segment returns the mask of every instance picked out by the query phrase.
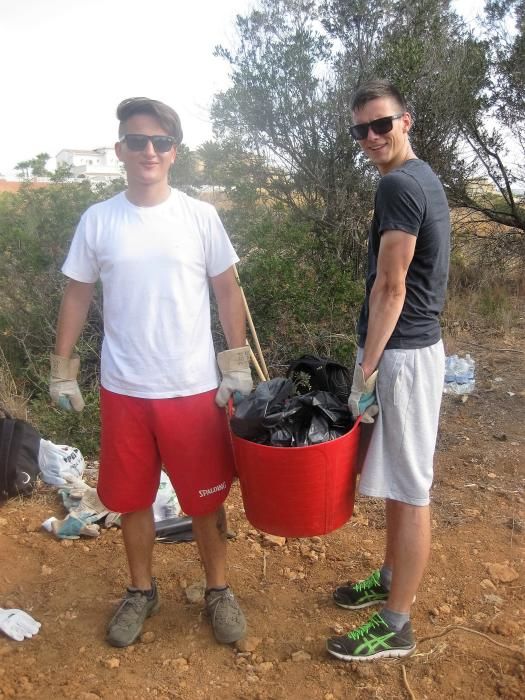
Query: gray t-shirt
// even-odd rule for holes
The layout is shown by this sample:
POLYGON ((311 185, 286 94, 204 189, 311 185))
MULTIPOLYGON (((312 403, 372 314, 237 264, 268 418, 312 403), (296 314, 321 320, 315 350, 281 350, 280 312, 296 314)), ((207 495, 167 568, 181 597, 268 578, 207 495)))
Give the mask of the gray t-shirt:
POLYGON ((376 276, 378 252, 382 233, 389 230, 400 230, 417 237, 414 256, 409 266, 406 279, 406 297, 401 314, 385 349, 414 348, 426 347, 435 344, 441 337, 439 317, 445 301, 450 253, 450 214, 446 196, 440 181, 427 163, 418 159, 412 159, 382 177, 376 192, 374 212, 369 234, 368 253, 368 270, 365 301, 362 308, 358 324, 359 346, 364 347, 368 323, 368 307, 370 292, 376 276))

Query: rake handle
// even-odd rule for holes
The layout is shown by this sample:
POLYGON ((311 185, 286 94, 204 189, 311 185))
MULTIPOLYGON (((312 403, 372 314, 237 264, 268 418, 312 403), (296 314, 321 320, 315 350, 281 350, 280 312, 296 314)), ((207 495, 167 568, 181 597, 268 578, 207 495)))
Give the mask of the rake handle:
MULTIPOLYGON (((262 369, 263 376, 265 380, 269 380, 269 374, 264 359, 252 318, 241 282, 238 273, 236 266, 234 264, 234 270, 236 279, 239 286, 245 310, 250 330, 258 355, 260 363, 259 369, 262 369)), ((256 365, 256 370, 257 368, 259 365, 256 365)))

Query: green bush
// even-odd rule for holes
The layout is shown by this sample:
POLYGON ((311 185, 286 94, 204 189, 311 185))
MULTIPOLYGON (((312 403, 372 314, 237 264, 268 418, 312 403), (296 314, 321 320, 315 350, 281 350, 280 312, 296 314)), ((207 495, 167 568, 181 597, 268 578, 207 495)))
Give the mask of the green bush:
MULTIPOLYGON (((0 348, 7 361, 19 395, 31 400, 28 407, 31 418, 45 437, 59 443, 83 445, 87 454, 94 454, 98 436, 98 418, 95 422, 90 411, 79 417, 60 413, 49 405, 48 393, 49 355, 54 346, 56 321, 66 279, 60 271, 76 226, 81 215, 91 204, 111 196, 123 188, 123 181, 117 181, 112 184, 91 189, 88 183, 57 183, 45 188, 35 189, 28 182, 15 194, 5 194, 0 197, 0 348)), ((102 328, 100 302, 98 297, 91 309, 85 331, 77 346, 82 362, 82 388, 89 394, 98 384, 99 351, 102 328)))
POLYGON ((99 391, 82 391, 86 404, 84 410, 80 413, 62 411, 51 403, 50 399, 43 394, 32 400, 29 405, 29 418, 44 438, 58 444, 65 444, 79 448, 85 457, 98 458, 100 443, 99 401, 99 391))
POLYGON ((447 300, 442 322, 448 332, 454 333, 455 329, 491 329, 505 332, 511 328, 518 316, 518 297, 522 293, 521 286, 523 263, 523 241, 518 235, 504 228, 483 236, 477 235, 476 229, 469 230, 462 228, 459 232, 454 231, 447 300))
POLYGON ((267 364, 272 368, 271 375, 282 374, 289 362, 305 352, 329 356, 346 364, 351 364, 355 349, 355 327, 357 314, 363 298, 364 284, 362 279, 356 279, 351 272, 351 265, 342 263, 324 242, 320 242, 307 225, 282 216, 279 212, 264 212, 259 218, 254 217, 239 246, 241 255, 240 276, 267 364))

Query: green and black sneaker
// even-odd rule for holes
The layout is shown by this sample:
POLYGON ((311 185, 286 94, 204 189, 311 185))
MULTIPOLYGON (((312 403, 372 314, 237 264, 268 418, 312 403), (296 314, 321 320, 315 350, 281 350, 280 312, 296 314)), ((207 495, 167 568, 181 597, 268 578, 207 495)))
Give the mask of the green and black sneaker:
POLYGON ((343 636, 328 638, 327 643, 327 651, 336 658, 348 661, 370 661, 382 658, 395 657, 403 657, 409 655, 414 651, 416 644, 410 621, 406 623, 400 631, 393 630, 382 618, 381 614, 376 612, 364 625, 343 636))
POLYGON ((352 610, 359 609, 378 604, 384 603, 387 599, 389 595, 389 591, 380 583, 380 571, 375 569, 369 577, 364 580, 355 583, 349 582, 345 585, 340 586, 336 588, 333 594, 333 598, 336 604, 343 608, 352 610))

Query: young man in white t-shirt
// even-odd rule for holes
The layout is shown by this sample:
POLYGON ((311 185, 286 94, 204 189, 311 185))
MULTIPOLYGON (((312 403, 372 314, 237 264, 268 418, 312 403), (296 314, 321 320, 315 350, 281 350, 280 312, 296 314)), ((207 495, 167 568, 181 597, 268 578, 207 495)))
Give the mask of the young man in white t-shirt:
POLYGON ((123 100, 117 110, 120 137, 114 148, 126 171, 128 188, 123 193, 89 208, 80 220, 62 271, 69 277, 59 314, 55 352, 51 357, 50 397, 61 407, 81 411, 85 405, 76 380, 80 361, 73 353, 87 315, 97 280, 102 281, 104 326, 101 362, 101 448, 98 493, 106 508, 122 514, 122 529, 132 582, 108 626, 107 641, 119 648, 133 643, 140 634, 145 619, 159 608, 158 590, 152 574, 152 553, 155 535, 152 506, 157 491, 162 464, 170 476, 183 510, 193 518, 193 528, 206 575, 206 605, 217 641, 231 644, 245 635, 246 620, 226 581, 226 519, 223 505, 235 473, 224 405, 235 390, 246 396, 253 389, 245 333, 245 310, 233 266, 238 259, 214 207, 170 188, 167 178, 183 136, 178 114, 164 103, 144 98, 123 100), (220 382, 210 328, 209 284, 213 290, 229 349, 216 357, 223 377, 220 382))

